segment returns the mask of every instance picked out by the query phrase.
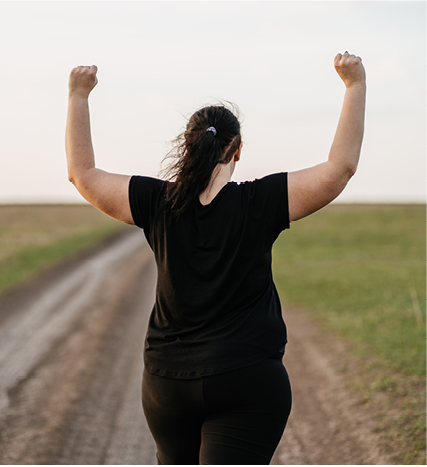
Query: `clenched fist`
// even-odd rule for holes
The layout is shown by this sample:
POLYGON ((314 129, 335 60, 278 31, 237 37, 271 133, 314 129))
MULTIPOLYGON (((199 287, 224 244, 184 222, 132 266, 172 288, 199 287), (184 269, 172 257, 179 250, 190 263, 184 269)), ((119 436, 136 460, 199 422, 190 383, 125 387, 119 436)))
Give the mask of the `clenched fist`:
POLYGON ((348 88, 355 84, 365 84, 366 80, 365 71, 361 58, 354 55, 350 55, 347 51, 343 54, 337 54, 334 60, 334 65, 337 72, 343 81, 346 87, 348 88))
POLYGON ((95 64, 91 66, 79 66, 73 69, 70 74, 69 83, 69 89, 70 95, 77 95, 81 97, 87 98, 92 90, 96 85, 98 81, 96 76, 97 72, 97 68, 95 64))

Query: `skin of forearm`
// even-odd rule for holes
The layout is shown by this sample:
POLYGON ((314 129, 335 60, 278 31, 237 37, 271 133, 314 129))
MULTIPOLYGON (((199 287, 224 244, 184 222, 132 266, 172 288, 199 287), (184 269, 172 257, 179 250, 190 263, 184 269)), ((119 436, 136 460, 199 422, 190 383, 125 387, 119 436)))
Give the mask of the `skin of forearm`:
POLYGON ((366 85, 363 83, 358 83, 346 89, 343 105, 336 132, 329 155, 328 161, 332 163, 341 170, 345 172, 349 179, 355 172, 358 164, 364 132, 365 102, 366 96, 366 85))
POLYGON ((87 98, 77 95, 70 94, 69 99, 66 132, 66 148, 68 171, 69 180, 76 185, 80 177, 87 171, 95 167, 95 163, 94 154, 91 136, 89 107, 87 98))

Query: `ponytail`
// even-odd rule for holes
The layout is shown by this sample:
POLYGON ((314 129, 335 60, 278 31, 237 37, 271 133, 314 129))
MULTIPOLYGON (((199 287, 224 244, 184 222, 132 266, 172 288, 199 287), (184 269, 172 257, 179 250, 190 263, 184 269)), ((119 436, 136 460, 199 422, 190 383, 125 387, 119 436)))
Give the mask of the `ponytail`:
POLYGON ((166 202, 169 208, 177 214, 182 213, 195 202, 198 197, 208 186, 215 168, 219 163, 228 164, 241 143, 240 124, 236 116, 229 110, 223 106, 209 106, 199 110, 191 117, 184 132, 175 141, 175 148, 165 157, 177 159, 165 172, 170 182, 167 187, 166 196, 166 202))

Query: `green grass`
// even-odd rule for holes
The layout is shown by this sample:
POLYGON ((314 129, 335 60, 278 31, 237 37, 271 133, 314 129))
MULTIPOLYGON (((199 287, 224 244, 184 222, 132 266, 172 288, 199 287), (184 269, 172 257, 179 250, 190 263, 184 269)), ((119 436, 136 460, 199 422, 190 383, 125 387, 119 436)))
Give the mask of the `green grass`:
POLYGON ((333 205, 293 224, 290 231, 281 235, 274 247, 274 277, 284 302, 314 309, 324 324, 356 343, 362 344, 360 350, 367 355, 372 352, 387 359, 391 368, 409 375, 425 375, 425 206, 347 206, 333 205))
MULTIPOLYGON (((370 363, 364 367, 365 378, 357 383, 359 390, 364 391, 367 399, 373 401, 378 393, 390 395, 401 408, 396 423, 400 431, 393 434, 396 444, 407 438, 413 440, 412 448, 404 443, 407 452, 400 458, 401 462, 418 461, 420 446, 425 447, 425 341, 426 303, 425 280, 425 212, 425 205, 331 205, 317 213, 292 224, 291 229, 281 235, 275 244, 273 256, 274 279, 283 303, 299 307, 335 335, 350 343, 355 356, 370 363), (408 396, 413 403, 408 405, 408 396)), ((384 420, 378 424, 386 429, 387 414, 384 408, 384 420)))
POLYGON ((104 238, 123 228, 123 224, 110 218, 88 205, 5 205, 0 207, 0 294, 5 292, 11 287, 22 283, 39 273, 46 268, 61 261, 68 259, 83 249, 96 245, 104 238))

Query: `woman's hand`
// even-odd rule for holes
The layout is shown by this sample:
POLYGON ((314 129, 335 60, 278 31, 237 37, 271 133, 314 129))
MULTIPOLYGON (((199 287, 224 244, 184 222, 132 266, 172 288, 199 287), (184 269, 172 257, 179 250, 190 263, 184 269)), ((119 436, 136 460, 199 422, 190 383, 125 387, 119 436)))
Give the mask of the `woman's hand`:
POLYGON ((354 55, 350 55, 347 51, 343 54, 337 54, 334 60, 334 65, 337 72, 343 81, 347 89, 355 84, 360 84, 365 85, 366 81, 365 70, 361 58, 354 55))
POLYGON ((87 99, 90 93, 96 85, 98 81, 96 74, 97 74, 97 68, 95 64, 91 66, 80 66, 76 67, 71 71, 69 81, 69 90, 70 96, 73 95, 79 96, 87 99))

